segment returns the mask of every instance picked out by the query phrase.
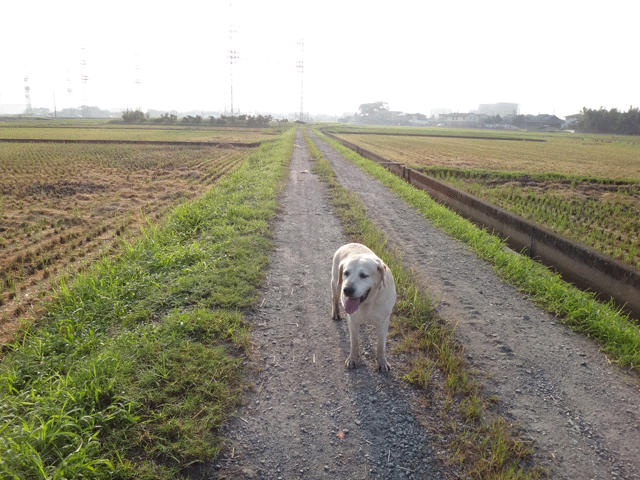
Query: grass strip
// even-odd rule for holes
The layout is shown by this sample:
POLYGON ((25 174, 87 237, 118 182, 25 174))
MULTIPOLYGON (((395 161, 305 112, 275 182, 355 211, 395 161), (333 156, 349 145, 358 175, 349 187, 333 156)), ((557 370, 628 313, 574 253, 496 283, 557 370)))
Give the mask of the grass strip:
POLYGON ((216 432, 234 412, 242 390, 243 359, 248 353, 249 333, 241 312, 255 301, 272 246, 267 238, 285 180, 293 146, 293 129, 276 140, 265 143, 236 170, 221 179, 199 199, 176 209, 159 228, 150 224, 136 244, 126 244, 119 260, 107 259, 94 265, 88 273, 62 284, 45 317, 24 332, 0 362, 0 477, 11 479, 115 478, 124 479, 171 479, 185 476, 192 465, 216 456, 222 442, 216 432))
POLYGON ((416 189, 375 162, 365 159, 333 140, 319 133, 323 139, 342 155, 379 180, 411 205, 436 226, 451 236, 469 245, 476 254, 491 263, 495 272, 512 285, 530 296, 540 307, 557 316, 572 329, 585 333, 596 341, 607 355, 621 366, 640 371, 640 328, 634 323, 611 302, 607 303, 598 301, 594 292, 585 292, 562 280, 559 275, 528 257, 506 249, 504 242, 431 199, 426 192, 416 189))
POLYGON ((460 464, 470 478, 515 479, 533 480, 542 477, 541 469, 523 466, 532 454, 531 447, 517 437, 514 427, 498 417, 491 416, 486 410, 493 400, 482 398, 479 384, 468 371, 461 345, 455 340, 453 328, 434 313, 428 294, 420 285, 414 273, 402 265, 400 253, 389 248, 385 236, 366 215, 366 209, 357 196, 340 185, 328 162, 311 139, 305 134, 305 140, 310 154, 316 163, 315 170, 326 184, 331 201, 343 223, 347 235, 354 241, 364 243, 374 250, 390 268, 395 280, 398 296, 391 328, 404 336, 400 350, 407 355, 410 370, 403 378, 424 390, 435 385, 434 374, 436 369, 444 380, 443 393, 447 398, 441 413, 443 420, 443 431, 447 430, 447 435, 454 437, 451 447, 451 461, 460 464))

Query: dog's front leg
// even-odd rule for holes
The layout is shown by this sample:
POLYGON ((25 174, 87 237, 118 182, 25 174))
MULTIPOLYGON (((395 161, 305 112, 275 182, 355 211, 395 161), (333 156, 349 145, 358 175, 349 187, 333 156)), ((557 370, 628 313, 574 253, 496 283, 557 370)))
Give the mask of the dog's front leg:
POLYGON ((348 358, 346 359, 345 364, 348 369, 353 369, 357 368, 358 356, 359 349, 358 338, 358 326, 353 323, 350 318, 347 314, 350 338, 350 353, 348 358))
POLYGON ((336 290, 334 286, 332 296, 332 319, 336 321, 337 321, 341 320, 339 306, 339 302, 340 296, 339 291, 336 295, 336 290))
POLYGON ((390 366, 386 359, 385 350, 386 352, 386 342, 388 330, 388 322, 385 324, 377 326, 377 356, 378 370, 381 372, 387 372, 390 370, 390 366))

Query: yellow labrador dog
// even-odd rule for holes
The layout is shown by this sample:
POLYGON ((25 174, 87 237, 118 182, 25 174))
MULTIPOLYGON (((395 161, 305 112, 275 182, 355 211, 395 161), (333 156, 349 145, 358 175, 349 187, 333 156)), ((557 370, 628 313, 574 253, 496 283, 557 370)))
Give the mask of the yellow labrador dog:
POLYGON ((332 319, 340 320, 339 304, 340 300, 346 313, 350 336, 350 354, 345 363, 349 369, 356 368, 359 350, 358 337, 360 325, 375 325, 377 329, 377 359, 378 371, 387 372, 390 368, 385 356, 386 341, 391 313, 396 300, 396 293, 394 280, 391 272, 384 262, 365 246, 357 243, 350 243, 339 248, 335 253, 333 258, 332 279, 332 319))

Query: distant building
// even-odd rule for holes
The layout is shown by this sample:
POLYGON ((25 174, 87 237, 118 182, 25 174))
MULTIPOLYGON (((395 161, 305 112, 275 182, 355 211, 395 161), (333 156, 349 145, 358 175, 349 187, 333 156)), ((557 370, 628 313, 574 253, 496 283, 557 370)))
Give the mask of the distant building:
POLYGON ((479 109, 471 112, 475 113, 482 114, 489 116, 494 116, 498 115, 503 118, 508 115, 517 116, 519 113, 519 104, 515 103, 500 102, 493 104, 479 104, 479 109))
POLYGON ((559 129, 563 127, 564 121, 554 115, 542 114, 537 115, 525 115, 525 128, 530 129, 559 129))
POLYGON ((430 125, 426 115, 419 113, 399 113, 394 117, 398 122, 398 124, 402 125, 423 126, 430 125))
POLYGON ((442 115, 451 113, 453 111, 449 108, 432 108, 431 111, 431 118, 438 118, 442 115))
POLYGON ((473 113, 469 113, 465 118, 465 122, 467 127, 476 127, 480 126, 482 122, 488 118, 488 115, 484 114, 473 113))
POLYGON ((440 114, 440 121, 447 127, 465 127, 465 120, 468 113, 462 113, 456 112, 458 113, 452 113, 440 114))
POLYGON ((484 114, 470 113, 457 113, 440 114, 440 123, 447 127, 466 127, 468 128, 479 127, 488 116, 484 114))
POLYGON ((570 128, 579 122, 582 116, 581 112, 580 114, 575 114, 566 116, 565 118, 565 122, 564 127, 566 128, 570 128))

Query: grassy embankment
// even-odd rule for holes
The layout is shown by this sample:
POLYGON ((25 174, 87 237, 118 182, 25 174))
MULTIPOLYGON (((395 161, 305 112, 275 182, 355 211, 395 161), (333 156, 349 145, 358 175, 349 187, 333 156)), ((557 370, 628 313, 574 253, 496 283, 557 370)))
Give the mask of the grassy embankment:
POLYGON ((222 442, 215 432, 233 412, 242 390, 243 358, 248 354, 249 338, 241 310, 254 303, 271 247, 267 236, 283 184, 293 146, 292 130, 279 139, 264 144, 235 171, 223 178, 203 197, 176 209, 165 221, 161 228, 149 225, 138 242, 124 245, 120 259, 100 261, 70 284, 62 283, 44 318, 21 335, 0 362, 0 477, 4 478, 60 479, 65 478, 122 478, 151 479, 174 478, 191 464, 214 457, 222 442))
MULTIPOLYGON (((412 272, 403 267, 399 254, 388 247, 385 235, 366 217, 366 210, 360 200, 336 181, 333 171, 313 142, 307 136, 306 143, 317 164, 316 170, 328 185, 330 197, 350 239, 369 245, 385 262, 393 273, 398 294, 391 332, 399 332, 404 338, 399 350, 408 356, 408 370, 403 378, 433 395, 445 397, 440 424, 430 426, 452 440, 449 462, 458 463, 464 472, 472 478, 533 480, 541 477, 543 473, 539 468, 522 467, 531 454, 531 447, 520 439, 512 425, 501 418, 488 414, 487 409, 495 400, 483 398, 480 392, 480 385, 470 372, 463 356, 463 349, 454 338, 453 328, 434 315, 428 293, 423 290, 412 272)), ((361 167, 370 171, 380 169, 379 175, 391 175, 386 170, 356 155, 335 142, 332 145, 361 167)))

